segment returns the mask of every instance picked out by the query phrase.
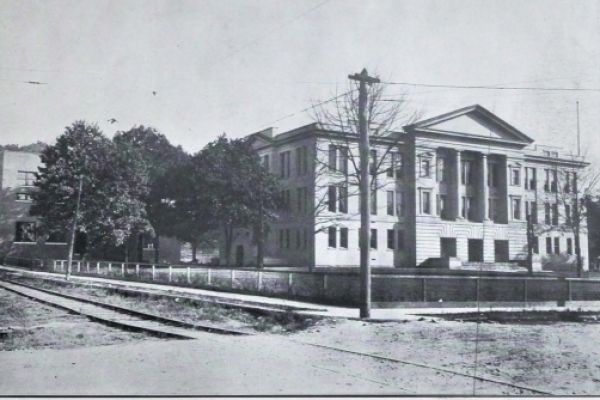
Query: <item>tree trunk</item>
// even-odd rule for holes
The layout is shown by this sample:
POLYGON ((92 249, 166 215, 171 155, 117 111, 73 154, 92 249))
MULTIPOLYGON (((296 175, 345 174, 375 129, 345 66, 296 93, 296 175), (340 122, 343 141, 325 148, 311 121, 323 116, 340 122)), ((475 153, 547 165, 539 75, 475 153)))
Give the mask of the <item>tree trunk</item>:
POLYGON ((154 263, 157 264, 159 263, 159 252, 160 240, 159 236, 157 232, 155 232, 155 235, 153 243, 154 243, 154 263))
POLYGON ((194 241, 191 243, 192 247, 192 263, 197 264, 197 248, 198 246, 196 241, 194 241))
POLYGON ((225 225, 224 229, 225 239, 225 262, 226 266, 229 266, 230 264, 231 249, 232 245, 233 230, 232 226, 228 225, 225 225))
POLYGON ((68 280, 70 279, 72 265, 74 248, 75 240, 75 233, 77 228, 76 219, 76 215, 73 219, 68 246, 68 253, 67 266, 65 274, 65 279, 68 280))
POLYGON ((130 241, 130 237, 129 235, 125 241, 125 260, 124 258, 125 263, 128 263, 129 261, 129 253, 130 241))
POLYGON ((581 278, 583 274, 583 265, 580 244, 580 231, 579 222, 576 222, 575 235, 574 233, 575 250, 577 262, 577 277, 581 278))

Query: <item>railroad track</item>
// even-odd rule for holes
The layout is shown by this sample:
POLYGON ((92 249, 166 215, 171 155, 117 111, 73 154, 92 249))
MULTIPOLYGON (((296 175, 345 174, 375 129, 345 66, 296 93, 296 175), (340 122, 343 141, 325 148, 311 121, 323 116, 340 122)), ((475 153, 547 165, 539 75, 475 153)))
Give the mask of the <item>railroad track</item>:
MULTIPOLYGON (((32 286, 0 277, 0 287, 39 302, 43 303, 85 316, 92 320, 112 326, 135 331, 141 331, 160 337, 169 337, 181 339, 197 339, 206 338, 205 334, 250 335, 254 333, 202 323, 190 323, 99 301, 32 286)), ((552 393, 535 388, 504 381, 493 377, 476 375, 441 367, 401 359, 348 349, 292 339, 286 338, 282 340, 337 352, 374 359, 395 364, 403 364, 447 374, 514 389, 538 395, 552 395, 552 393)), ((127 291, 137 292, 131 288, 127 291)))

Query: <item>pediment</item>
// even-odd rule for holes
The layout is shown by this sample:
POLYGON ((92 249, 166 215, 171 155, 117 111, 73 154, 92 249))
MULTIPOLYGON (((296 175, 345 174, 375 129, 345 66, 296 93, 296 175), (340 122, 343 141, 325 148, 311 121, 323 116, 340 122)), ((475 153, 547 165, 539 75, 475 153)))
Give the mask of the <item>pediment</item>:
POLYGON ((406 130, 412 130, 445 133, 455 135, 462 135, 470 137, 476 137, 514 142, 519 142, 525 144, 533 143, 533 140, 503 120, 479 105, 475 105, 454 111, 421 121, 405 127, 406 130))

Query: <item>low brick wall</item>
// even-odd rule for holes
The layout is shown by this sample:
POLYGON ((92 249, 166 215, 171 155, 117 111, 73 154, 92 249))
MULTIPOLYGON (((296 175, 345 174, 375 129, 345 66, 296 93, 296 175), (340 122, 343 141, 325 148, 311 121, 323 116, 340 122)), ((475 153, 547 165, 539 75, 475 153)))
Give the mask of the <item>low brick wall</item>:
MULTIPOLYGON (((74 261, 72 271, 74 275, 102 276, 121 279, 238 292, 262 294, 279 297, 309 300, 323 303, 355 306, 359 304, 360 278, 357 273, 331 272, 301 272, 237 269, 217 267, 140 264, 102 261, 74 261)), ((381 305, 388 303, 473 302, 517 302, 576 301, 600 301, 600 280, 588 279, 544 277, 504 276, 421 275, 381 274, 374 273, 372 277, 372 301, 381 305)), ((65 272, 66 261, 56 260, 45 263, 45 269, 56 272, 65 272)))

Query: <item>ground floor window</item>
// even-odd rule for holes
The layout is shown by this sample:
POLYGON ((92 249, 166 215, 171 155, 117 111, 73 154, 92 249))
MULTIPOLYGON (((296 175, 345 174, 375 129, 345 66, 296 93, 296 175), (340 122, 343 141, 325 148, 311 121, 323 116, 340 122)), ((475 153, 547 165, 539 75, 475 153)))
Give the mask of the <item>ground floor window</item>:
POLYGON ((395 231, 392 229, 388 229, 387 232, 387 248, 390 249, 394 249, 395 247, 395 231))
POLYGON ((35 222, 16 222, 15 242, 37 242, 37 235, 36 226, 35 222))
POLYGON ((557 237, 555 238, 554 239, 554 251, 556 255, 560 254, 560 239, 561 238, 557 237))
POLYGON ((572 240, 571 238, 567 238, 567 242, 566 240, 567 246, 567 253, 568 255, 572 255, 573 253, 573 249, 572 240))
POLYGON ((546 237, 546 253, 548 254, 552 254, 552 239, 550 237, 546 237))
POLYGON ((456 238, 442 238, 444 237, 440 238, 441 257, 444 258, 456 257, 456 238))
POLYGON ((377 249, 377 229, 371 229, 370 240, 370 247, 373 249, 377 249))
POLYGON ((336 236, 337 232, 335 227, 329 227, 328 230, 328 246, 331 248, 336 248, 337 244, 337 240, 336 236))
POLYGON ((348 228, 340 228, 340 247, 343 248, 348 248, 348 228))

